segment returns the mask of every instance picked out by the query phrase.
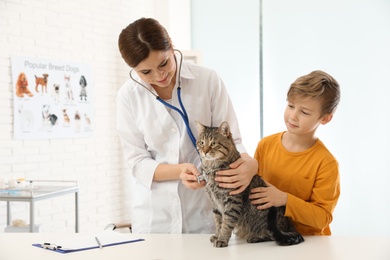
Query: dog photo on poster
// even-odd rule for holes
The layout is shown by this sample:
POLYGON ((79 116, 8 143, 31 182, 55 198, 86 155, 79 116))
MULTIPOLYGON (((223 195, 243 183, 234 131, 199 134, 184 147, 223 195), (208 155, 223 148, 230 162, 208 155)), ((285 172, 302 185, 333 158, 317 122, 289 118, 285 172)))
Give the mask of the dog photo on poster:
POLYGON ((36 58, 13 56, 11 59, 12 75, 14 91, 14 139, 40 139, 63 138, 91 137, 93 133, 93 88, 91 70, 89 65, 74 62, 60 61, 44 60, 36 58))

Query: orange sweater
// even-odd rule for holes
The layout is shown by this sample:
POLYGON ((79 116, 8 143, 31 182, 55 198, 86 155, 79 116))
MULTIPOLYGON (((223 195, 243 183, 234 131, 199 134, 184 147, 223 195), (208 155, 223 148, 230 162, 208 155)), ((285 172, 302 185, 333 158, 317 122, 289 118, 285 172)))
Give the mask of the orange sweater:
POLYGON ((283 146, 281 140, 283 133, 279 133, 263 138, 259 143, 255 152, 254 158, 258 160, 259 164, 259 175, 280 190, 288 193, 285 216, 290 217, 293 221, 296 228, 302 235, 332 235, 329 226, 332 220, 332 214, 337 203, 340 193, 340 185, 338 165, 337 161, 320 140, 319 140, 310 148, 305 151, 296 153, 287 151, 283 146))

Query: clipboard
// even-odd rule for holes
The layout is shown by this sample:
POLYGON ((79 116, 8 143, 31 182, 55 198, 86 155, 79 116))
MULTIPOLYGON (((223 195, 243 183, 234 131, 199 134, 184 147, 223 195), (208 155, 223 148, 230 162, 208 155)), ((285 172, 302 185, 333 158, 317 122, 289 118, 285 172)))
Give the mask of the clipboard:
POLYGON ((93 234, 76 236, 71 238, 55 241, 46 241, 43 243, 35 243, 31 245, 33 246, 55 252, 64 254, 68 253, 81 251, 95 249, 102 249, 106 247, 114 246, 124 244, 145 241, 141 238, 136 238, 130 233, 120 233, 110 230, 106 230, 95 234, 93 234))

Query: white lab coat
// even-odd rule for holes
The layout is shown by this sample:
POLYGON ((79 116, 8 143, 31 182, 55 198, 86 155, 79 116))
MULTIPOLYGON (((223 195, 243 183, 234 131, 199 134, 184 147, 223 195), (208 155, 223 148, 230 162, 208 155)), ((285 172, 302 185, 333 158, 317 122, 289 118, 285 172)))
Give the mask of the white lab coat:
MULTIPOLYGON (((155 96, 141 86, 130 79, 119 89, 117 99, 117 129, 123 148, 124 156, 132 175, 132 225, 134 233, 214 233, 215 227, 211 204, 204 189, 196 190, 187 189, 179 180, 156 182, 152 180, 156 167, 161 163, 175 164, 184 163, 194 163, 200 170, 200 161, 197 153, 186 131, 185 124, 178 113, 157 101, 155 96)), ((183 62, 181 72, 181 96, 189 118, 191 128, 196 139, 197 135, 195 120, 207 125, 218 126, 225 120, 229 122, 238 149, 241 153, 246 151, 241 143, 241 138, 235 113, 230 99, 223 83, 219 76, 214 71, 189 63, 183 62)), ((180 108, 177 95, 177 89, 178 79, 176 84, 170 104, 180 108)), ((134 71, 133 77, 154 92, 153 88, 148 84, 142 81, 134 71)))

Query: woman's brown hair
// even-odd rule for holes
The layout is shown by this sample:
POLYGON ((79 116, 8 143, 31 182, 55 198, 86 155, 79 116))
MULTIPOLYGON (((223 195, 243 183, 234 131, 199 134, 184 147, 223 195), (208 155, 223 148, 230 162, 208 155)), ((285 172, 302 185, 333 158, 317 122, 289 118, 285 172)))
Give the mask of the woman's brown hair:
POLYGON ((118 42, 119 50, 124 60, 129 66, 133 68, 137 66, 140 62, 149 56, 150 51, 154 50, 159 51, 165 51, 172 50, 173 46, 170 37, 166 30, 157 20, 150 18, 140 18, 127 26, 127 27, 123 29, 119 36, 118 42))

